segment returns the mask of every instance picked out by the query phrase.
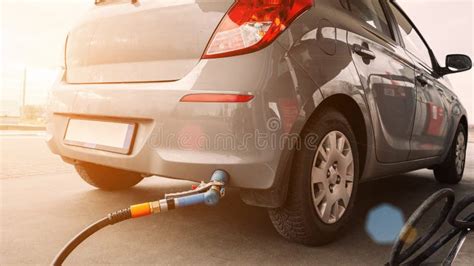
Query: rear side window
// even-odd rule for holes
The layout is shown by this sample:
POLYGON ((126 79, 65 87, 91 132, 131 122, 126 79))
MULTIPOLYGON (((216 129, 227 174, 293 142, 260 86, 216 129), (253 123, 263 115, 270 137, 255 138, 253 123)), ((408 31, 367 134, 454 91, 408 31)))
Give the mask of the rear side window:
POLYGON ((432 67, 430 54, 427 47, 418 33, 407 18, 401 13, 397 7, 390 3, 390 7, 394 15, 396 20, 404 42, 405 44, 405 48, 411 53, 417 57, 421 60, 428 66, 432 67))
POLYGON ((390 29, 388 25, 387 19, 381 5, 379 0, 354 0, 349 2, 350 4, 350 8, 353 14, 372 27, 383 33, 388 37, 392 37, 390 29))

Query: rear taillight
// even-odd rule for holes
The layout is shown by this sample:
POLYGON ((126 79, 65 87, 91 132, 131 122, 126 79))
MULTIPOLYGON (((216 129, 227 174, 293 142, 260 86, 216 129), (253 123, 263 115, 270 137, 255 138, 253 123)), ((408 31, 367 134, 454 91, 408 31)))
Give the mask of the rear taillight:
POLYGON ((252 52, 264 48, 276 39, 289 25, 297 17, 312 6, 313 0, 237 0, 224 17, 210 41, 203 58, 216 58, 243 54, 252 52))

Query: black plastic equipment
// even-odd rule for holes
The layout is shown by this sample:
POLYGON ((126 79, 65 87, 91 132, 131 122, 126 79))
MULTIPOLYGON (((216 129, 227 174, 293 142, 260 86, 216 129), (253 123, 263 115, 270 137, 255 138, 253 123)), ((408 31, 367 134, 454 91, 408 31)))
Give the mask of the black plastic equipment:
POLYGON ((443 265, 451 265, 464 242, 464 240, 474 227, 474 212, 464 218, 460 219, 460 215, 468 206, 474 202, 474 194, 467 196, 455 205, 454 204, 455 196, 453 190, 449 189, 442 189, 431 196, 420 205, 410 217, 402 229, 392 249, 389 262, 386 265, 419 265, 425 261, 456 236, 459 235, 458 239, 443 262, 443 265), (425 234, 417 238, 411 245, 404 249, 406 244, 405 240, 409 239, 411 234, 423 216, 437 203, 444 200, 444 205, 435 221, 430 226, 425 234), (419 252, 424 245, 431 239, 440 228, 446 220, 454 227, 423 251, 419 252), (409 260, 415 253, 417 253, 415 257, 409 260))

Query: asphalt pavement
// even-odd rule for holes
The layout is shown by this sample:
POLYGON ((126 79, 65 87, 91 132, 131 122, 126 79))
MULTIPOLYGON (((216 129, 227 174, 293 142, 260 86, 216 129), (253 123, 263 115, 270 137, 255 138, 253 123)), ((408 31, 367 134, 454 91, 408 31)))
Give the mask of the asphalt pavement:
MULTIPOLYGON (((367 183, 361 185, 352 222, 337 241, 322 247, 308 247, 286 241, 274 230, 265 209, 248 206, 241 202, 237 190, 230 190, 221 204, 215 207, 198 206, 154 216, 124 222, 104 229, 84 242, 68 259, 65 263, 77 265, 100 264, 171 264, 175 265, 202 264, 211 265, 224 264, 249 265, 262 264, 383 265, 389 257, 391 245, 376 243, 366 231, 367 216, 375 207, 388 204, 401 210, 405 220, 427 196, 444 187, 455 189, 458 200, 464 195, 474 192, 474 143, 469 143, 465 177, 461 184, 454 186, 444 186, 435 182, 431 170, 422 170, 367 183)), ((134 188, 118 192, 105 192, 93 188, 82 181, 71 166, 62 162, 60 158, 50 153, 45 144, 41 133, 4 133, 0 134, 1 164, 0 174, 1 216, 0 264, 49 264, 57 252, 69 239, 89 224, 107 213, 133 204, 162 198, 164 193, 189 189, 193 183, 156 177, 148 178, 134 188)), ((458 265, 474 265, 474 237, 469 237, 459 255, 458 265)), ((423 223, 428 225, 436 214, 435 209, 423 223)))

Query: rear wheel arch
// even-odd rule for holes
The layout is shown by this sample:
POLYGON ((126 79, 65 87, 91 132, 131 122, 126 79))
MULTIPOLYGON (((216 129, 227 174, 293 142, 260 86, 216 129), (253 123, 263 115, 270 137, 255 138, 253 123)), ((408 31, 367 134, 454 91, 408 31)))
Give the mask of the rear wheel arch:
POLYGON ((367 157, 369 139, 368 132, 368 126, 365 120, 361 109, 359 105, 351 96, 344 94, 335 94, 325 99, 319 104, 310 117, 306 123, 307 123, 314 117, 328 109, 332 109, 340 112, 349 122, 351 127, 354 132, 356 137, 359 154, 359 164, 360 174, 362 175, 364 171, 365 164, 367 157))
MULTIPOLYGON (((325 110, 332 109, 338 111, 348 120, 355 134, 359 153, 359 174, 363 176, 367 158, 370 151, 368 147, 371 147, 371 141, 370 122, 370 118, 364 117, 363 111, 364 107, 359 105, 358 101, 348 95, 343 93, 339 93, 325 98, 321 98, 321 100, 305 121, 301 121, 301 124, 296 132, 300 135, 309 122, 325 110)), ((250 205, 271 208, 280 207, 286 200, 288 189, 288 184, 290 180, 293 166, 293 156, 296 150, 289 150, 285 157, 280 163, 289 162, 278 170, 277 179, 273 187, 267 190, 261 190, 243 189, 240 194, 243 201, 250 205)), ((367 112, 366 116, 370 116, 367 112)))
POLYGON ((344 112, 329 105, 328 107, 324 107, 310 117, 301 134, 302 140, 311 135, 318 136, 315 146, 301 145, 301 149, 295 150, 295 159, 293 163, 292 172, 289 182, 287 199, 282 206, 268 210, 272 222, 277 231, 287 239, 308 245, 321 245, 333 240, 340 236, 340 232, 348 223, 353 208, 360 176, 356 136, 344 112), (347 191, 348 195, 341 191, 347 191), (339 212, 342 206, 343 211, 339 212))

